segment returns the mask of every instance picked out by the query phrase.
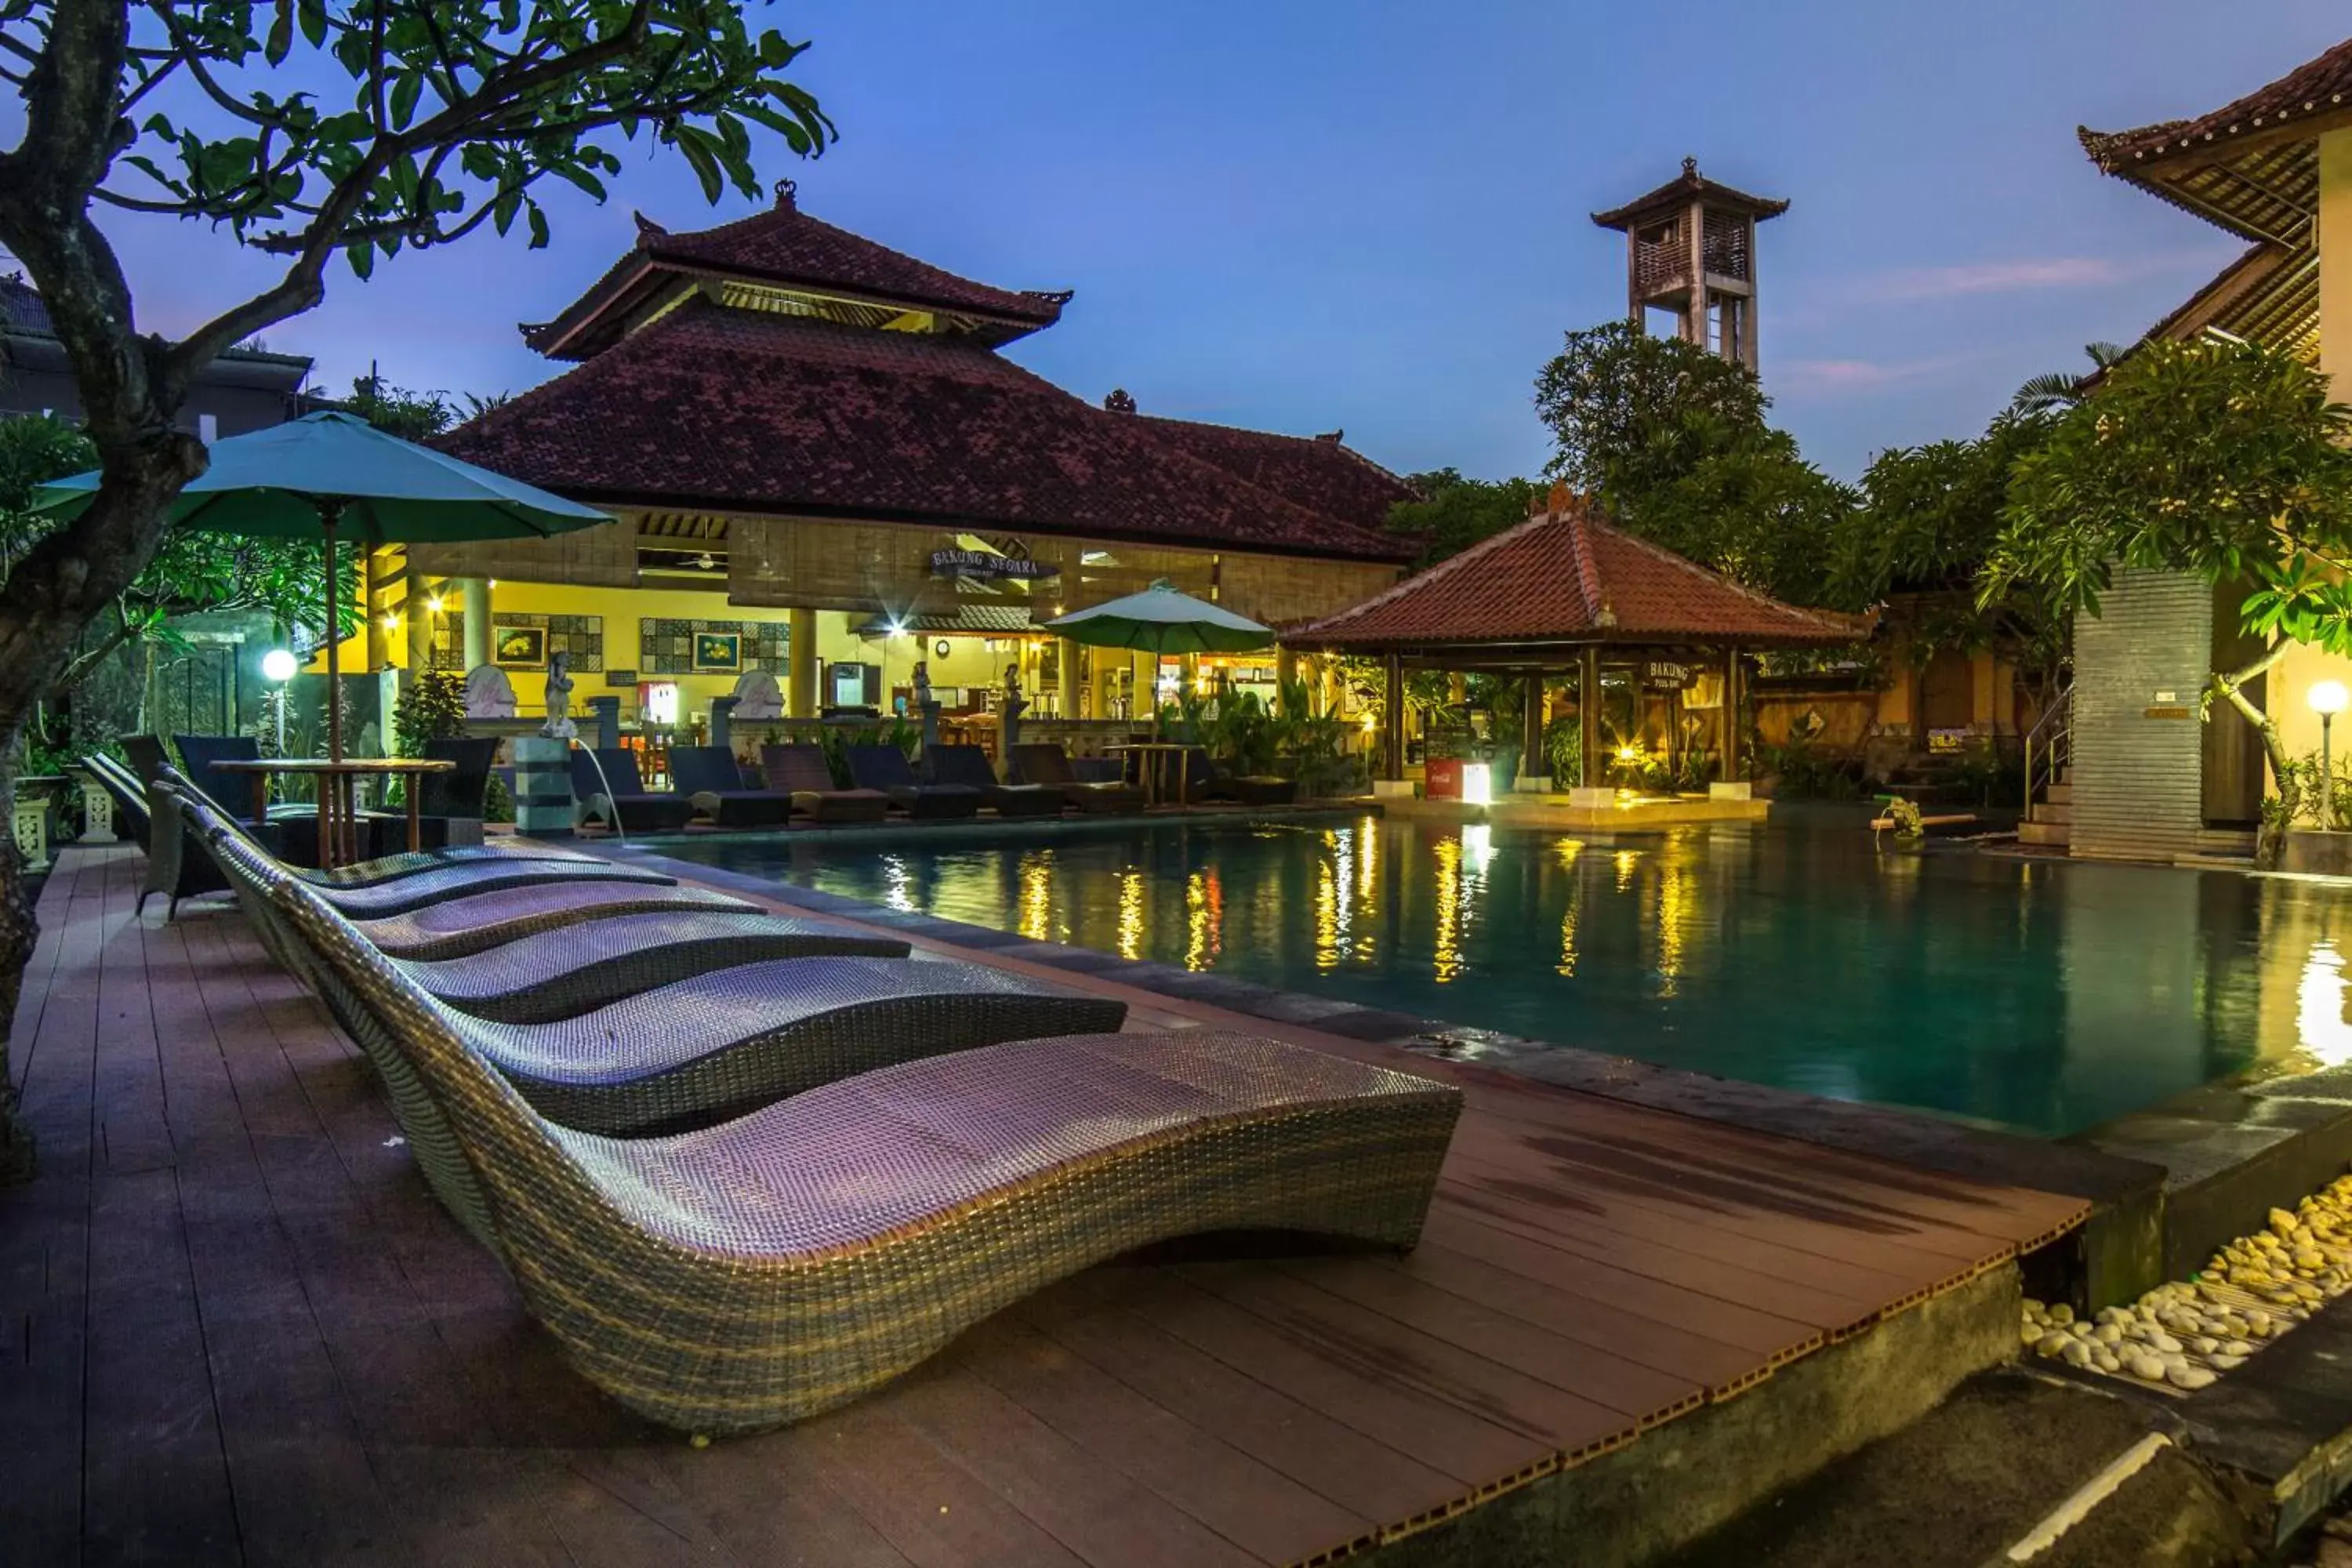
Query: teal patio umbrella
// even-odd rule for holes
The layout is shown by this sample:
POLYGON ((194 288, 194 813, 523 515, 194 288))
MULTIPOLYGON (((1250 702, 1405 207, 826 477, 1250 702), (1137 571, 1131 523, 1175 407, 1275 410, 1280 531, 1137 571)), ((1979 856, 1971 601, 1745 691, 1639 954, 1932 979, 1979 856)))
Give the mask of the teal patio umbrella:
MULTIPOLYGON (((323 540, 326 567, 330 759, 342 758, 336 573, 339 537, 353 531, 368 550, 385 543, 443 542, 556 535, 611 521, 605 513, 378 430, 355 415, 325 411, 210 445, 210 467, 177 496, 170 516, 175 525, 250 536, 323 540)), ((34 510, 47 516, 72 517, 88 509, 100 479, 95 470, 39 487, 34 510)))
MULTIPOLYGON (((1049 620, 1041 627, 1084 644, 1152 653, 1156 657, 1209 652, 1234 653, 1252 651, 1271 646, 1277 638, 1272 628, 1176 589, 1169 581, 1160 578, 1145 590, 1049 620)), ((1153 698, 1156 733, 1160 703, 1153 698)))

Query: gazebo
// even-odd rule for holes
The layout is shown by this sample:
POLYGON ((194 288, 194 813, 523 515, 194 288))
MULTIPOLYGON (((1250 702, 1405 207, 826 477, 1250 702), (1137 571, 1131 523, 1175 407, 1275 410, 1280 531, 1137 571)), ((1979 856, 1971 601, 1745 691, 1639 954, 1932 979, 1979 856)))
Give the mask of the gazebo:
POLYGON ((1383 658, 1386 690, 1381 776, 1391 782, 1404 778, 1403 673, 1411 668, 1522 675, 1528 681, 1529 700, 1523 704, 1523 757, 1539 754, 1546 677, 1576 670, 1584 782, 1601 777, 1601 685, 1602 665, 1631 667, 1644 690, 1675 689, 1701 669, 1720 675, 1717 740, 1727 779, 1737 772, 1743 653, 1754 650, 1845 646, 1868 637, 1864 618, 1786 605, 1601 521, 1586 498, 1556 488, 1546 510, 1342 613, 1285 633, 1292 647, 1383 658))

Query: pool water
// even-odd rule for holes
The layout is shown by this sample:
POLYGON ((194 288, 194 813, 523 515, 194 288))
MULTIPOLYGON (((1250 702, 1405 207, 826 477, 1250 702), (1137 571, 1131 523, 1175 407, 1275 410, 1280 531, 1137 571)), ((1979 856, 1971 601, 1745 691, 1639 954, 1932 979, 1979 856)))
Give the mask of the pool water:
POLYGON ((1233 818, 1063 827, 696 841, 664 846, 679 857, 873 902, 1308 993, 1840 1099, 1911 1107, 2044 1135, 2066 1135, 2213 1079, 2259 1069, 2352 1059, 2346 1009, 2344 897, 2325 885, 2229 872, 2023 861, 1971 855, 1880 852, 1860 826, 1716 826, 1611 844, 1548 832, 1439 826, 1353 816, 1254 823, 1233 818))

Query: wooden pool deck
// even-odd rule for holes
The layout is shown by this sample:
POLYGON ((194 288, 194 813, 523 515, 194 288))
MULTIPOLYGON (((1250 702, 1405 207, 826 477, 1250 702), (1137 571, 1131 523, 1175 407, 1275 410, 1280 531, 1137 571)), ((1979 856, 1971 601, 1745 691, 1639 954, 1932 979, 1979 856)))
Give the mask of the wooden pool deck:
MULTIPOLYGON (((1098 1268, 987 1322, 916 1373, 850 1407, 785 1431, 696 1449, 608 1404, 562 1363, 496 1264, 440 1212, 415 1174, 362 1059, 220 903, 133 918, 139 856, 123 849, 67 852, 42 897, 44 932, 16 1023, 16 1058, 43 1162, 35 1184, 0 1194, 0 1558, 10 1563, 661 1563, 1249 1565, 1334 1561, 1607 1450, 2000 1264, 2081 1219, 2080 1200, 1976 1184, 1290 1028, 1289 1038, 1454 1077, 1470 1096, 1422 1248, 1412 1257, 1170 1258, 1098 1268)), ((1181 1028, 1231 1017, 1135 992, 1135 1028, 1181 1028)))

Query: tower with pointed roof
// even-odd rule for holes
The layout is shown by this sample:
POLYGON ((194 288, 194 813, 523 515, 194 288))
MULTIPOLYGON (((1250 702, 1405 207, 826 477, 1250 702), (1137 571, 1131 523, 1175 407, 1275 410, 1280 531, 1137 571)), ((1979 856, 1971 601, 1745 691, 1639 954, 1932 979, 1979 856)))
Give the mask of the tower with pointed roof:
POLYGON ((1644 324, 1651 309, 1664 310, 1675 317, 1676 335, 1755 372, 1758 366, 1756 225, 1787 211, 1787 200, 1753 196, 1700 174, 1696 158, 1686 156, 1679 176, 1621 206, 1591 215, 1597 225, 1628 235, 1629 315, 1637 327, 1644 324))

